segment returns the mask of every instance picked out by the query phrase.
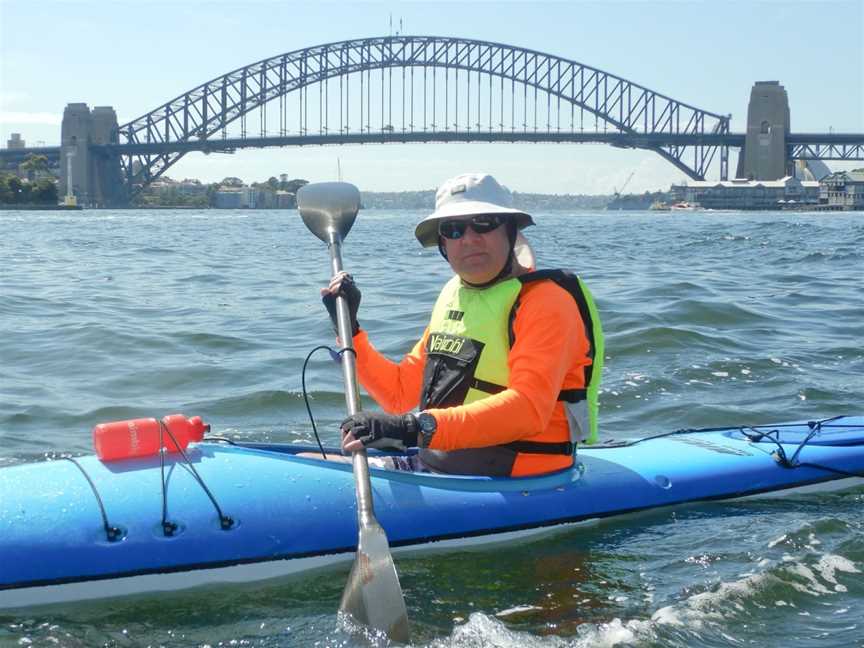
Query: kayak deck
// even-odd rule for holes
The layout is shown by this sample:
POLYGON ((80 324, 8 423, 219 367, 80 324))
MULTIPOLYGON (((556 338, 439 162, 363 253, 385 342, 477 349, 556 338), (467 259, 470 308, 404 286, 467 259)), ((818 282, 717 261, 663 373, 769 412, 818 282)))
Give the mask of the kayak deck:
MULTIPOLYGON (((203 442, 186 452, 195 472, 176 455, 166 456, 163 480, 159 457, 104 463, 92 456, 0 468, 0 608, 190 586, 210 582, 246 581, 277 576, 352 557, 357 541, 356 505, 351 465, 295 456, 314 448, 286 445, 203 442), (165 535, 164 520, 176 525, 173 534, 165 535), (212 494, 212 501, 195 477, 196 472, 212 494), (232 523, 221 525, 217 507, 232 523), (110 539, 107 528, 117 528, 119 537, 110 539)), ((864 417, 844 417, 814 430, 808 423, 677 433, 632 442, 579 449, 576 467, 541 477, 509 478, 473 477, 370 469, 376 515, 394 548, 407 549, 503 539, 512 535, 682 503, 750 496, 796 488, 851 487, 864 482, 864 417), (783 467, 777 454, 800 462, 796 467, 783 467)))

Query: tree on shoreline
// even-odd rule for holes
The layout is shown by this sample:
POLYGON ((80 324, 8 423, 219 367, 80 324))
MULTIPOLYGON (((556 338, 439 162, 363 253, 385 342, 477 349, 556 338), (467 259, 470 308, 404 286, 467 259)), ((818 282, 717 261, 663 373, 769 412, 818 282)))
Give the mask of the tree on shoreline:
POLYGON ((26 156, 25 161, 19 165, 19 171, 25 174, 28 180, 32 182, 41 174, 49 174, 49 169, 48 158, 44 155, 39 155, 31 153, 26 156))
POLYGON ((0 204, 11 205, 26 205, 30 204, 45 205, 56 205, 58 200, 57 184, 52 178, 43 178, 30 183, 13 174, 0 172, 0 204))

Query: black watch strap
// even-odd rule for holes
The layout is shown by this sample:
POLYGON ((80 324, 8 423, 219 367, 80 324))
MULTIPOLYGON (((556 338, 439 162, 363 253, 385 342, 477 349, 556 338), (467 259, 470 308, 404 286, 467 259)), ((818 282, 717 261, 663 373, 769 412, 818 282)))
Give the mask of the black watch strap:
POLYGON ((433 415, 426 412, 421 412, 416 416, 419 428, 419 446, 424 448, 429 446, 435 433, 437 430, 437 422, 433 415))

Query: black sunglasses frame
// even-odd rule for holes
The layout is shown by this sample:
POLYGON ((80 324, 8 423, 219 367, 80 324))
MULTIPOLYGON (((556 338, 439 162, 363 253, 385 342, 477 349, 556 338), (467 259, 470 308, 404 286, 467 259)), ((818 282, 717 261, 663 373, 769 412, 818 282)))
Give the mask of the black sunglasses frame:
POLYGON ((462 220, 449 220, 441 221, 438 225, 438 231, 439 235, 449 240, 458 240, 463 238, 468 228, 478 234, 485 234, 493 231, 499 228, 505 222, 505 218, 498 214, 479 214, 468 219, 462 220))

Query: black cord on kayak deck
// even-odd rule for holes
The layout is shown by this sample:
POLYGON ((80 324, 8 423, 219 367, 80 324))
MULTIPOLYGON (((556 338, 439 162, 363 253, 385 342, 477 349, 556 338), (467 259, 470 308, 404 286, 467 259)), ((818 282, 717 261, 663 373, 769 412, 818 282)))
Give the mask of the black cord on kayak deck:
POLYGON ((234 519, 224 514, 215 498, 199 474, 170 429, 161 419, 159 423, 160 437, 160 461, 163 503, 162 527, 164 535, 173 536, 177 529, 177 524, 167 520, 167 487, 164 474, 165 452, 164 433, 166 432, 172 441, 190 470, 193 476, 213 504, 219 518, 221 528, 226 531, 233 528, 235 523, 234 519))
POLYGON ((215 435, 207 435, 201 440, 211 442, 222 442, 226 443, 230 445, 239 445, 232 438, 215 435))
MULTIPOLYGON (((680 435, 732 431, 739 431, 747 436, 745 430, 750 430, 764 438, 770 438, 769 434, 778 433, 780 428, 788 428, 801 427, 803 423, 772 424, 747 426, 747 425, 697 428, 687 428, 664 432, 635 439, 623 441, 615 441, 589 446, 593 448, 613 448, 628 447, 652 440, 680 435), (770 428, 770 432, 761 432, 765 428, 770 428)), ((833 425, 829 422, 844 418, 846 416, 837 416, 819 421, 810 421, 806 423, 809 428, 816 424, 823 428, 864 429, 864 424, 849 424, 833 425)))
POLYGON ((319 436, 309 401, 305 378, 307 366, 313 354, 320 350, 327 350, 334 361, 338 363, 341 362, 341 357, 346 351, 350 351, 356 359, 356 350, 346 347, 337 351, 326 345, 319 345, 312 349, 307 355, 304 361, 301 373, 301 382, 303 395, 305 404, 310 420, 315 438, 322 455, 323 459, 327 460, 327 456, 319 436))
POLYGON ((791 458, 787 454, 779 438, 780 428, 790 428, 801 427, 803 423, 772 424, 759 426, 733 426, 681 429, 649 436, 633 440, 590 446, 595 449, 629 447, 646 441, 680 435, 732 431, 740 431, 750 442, 770 441, 777 447, 773 455, 779 466, 792 469, 802 467, 808 467, 844 476, 864 478, 864 472, 848 471, 815 463, 798 461, 798 456, 805 446, 825 428, 864 429, 863 424, 845 424, 833 425, 832 422, 846 417, 841 415, 822 420, 805 422, 810 431, 798 445, 791 458))
MULTIPOLYGON (((802 467, 809 467, 850 477, 864 477, 864 472, 849 471, 810 462, 800 462, 797 458, 805 446, 826 427, 864 427, 863 425, 832 426, 828 423, 844 417, 840 416, 820 421, 808 421, 807 425, 810 430, 804 439, 799 443, 791 457, 788 457, 779 439, 779 430, 775 429, 765 432, 753 427, 741 429, 742 433, 751 441, 757 442, 767 439, 775 445, 776 449, 773 455, 778 464, 783 467, 792 469, 802 467), (747 429, 751 430, 748 434, 747 429)), ((782 426, 767 426, 774 428, 782 426)))
POLYGON ((160 427, 159 431, 160 439, 160 448, 159 452, 160 458, 160 478, 162 493, 162 519, 161 524, 164 536, 172 536, 177 528, 177 524, 169 521, 167 518, 167 491, 165 477, 165 456, 163 432, 163 423, 159 421, 160 427))
POLYGON ((122 529, 109 523, 103 501, 95 485, 90 477, 83 467, 74 458, 68 457, 62 457, 62 459, 69 461, 75 465, 81 472, 90 486, 95 498, 100 511, 107 540, 110 542, 114 542, 123 538, 124 533, 122 529))

